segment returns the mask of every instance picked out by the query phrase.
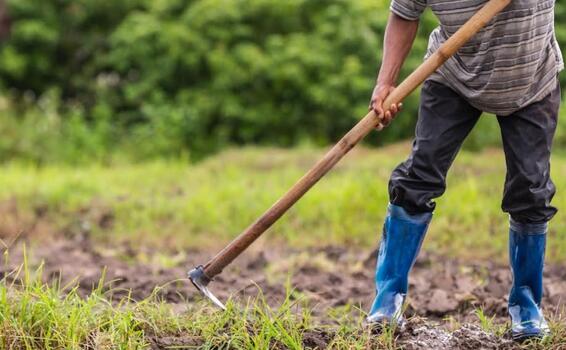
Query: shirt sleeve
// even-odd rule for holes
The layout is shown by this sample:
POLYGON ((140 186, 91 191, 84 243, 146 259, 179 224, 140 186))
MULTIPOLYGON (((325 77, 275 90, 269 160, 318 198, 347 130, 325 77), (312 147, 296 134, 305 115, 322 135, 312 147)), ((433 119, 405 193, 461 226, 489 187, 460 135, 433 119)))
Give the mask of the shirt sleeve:
POLYGON ((421 15, 425 9, 427 5, 425 0, 391 0, 390 10, 397 15, 407 20, 418 20, 421 15))

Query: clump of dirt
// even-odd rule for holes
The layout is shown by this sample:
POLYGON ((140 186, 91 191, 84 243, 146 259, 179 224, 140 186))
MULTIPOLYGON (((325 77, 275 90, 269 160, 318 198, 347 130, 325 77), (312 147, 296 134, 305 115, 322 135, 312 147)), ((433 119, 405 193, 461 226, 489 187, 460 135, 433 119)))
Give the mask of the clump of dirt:
MULTIPOLYGON (((270 249, 262 246, 259 250, 248 252, 241 257, 211 284, 212 291, 222 300, 230 298, 243 301, 250 297, 255 297, 261 291, 270 305, 277 306, 284 300, 288 275, 297 298, 305 298, 319 324, 333 324, 326 315, 329 309, 350 304, 360 306, 351 310, 355 318, 368 309, 374 295, 373 281, 375 254, 335 247, 300 250, 285 248, 270 249)), ((398 341, 407 349, 423 349, 427 348, 446 349, 501 349, 505 343, 499 338, 484 332, 477 326, 464 324, 477 321, 476 310, 482 307, 486 315, 495 317, 503 323, 506 319, 506 306, 511 277, 508 267, 488 262, 469 264, 424 253, 419 257, 411 275, 407 316, 428 319, 420 323, 413 323, 398 341), (447 318, 462 326, 455 331, 442 320, 447 318)), ((79 292, 87 296, 98 284, 106 268, 105 288, 110 298, 116 300, 128 296, 139 301, 153 294, 168 302, 178 305, 202 299, 185 276, 188 269, 207 261, 214 252, 191 250, 171 267, 163 268, 147 262, 139 262, 139 253, 126 246, 110 247, 95 246, 87 239, 55 241, 30 250, 32 264, 44 263, 44 276, 46 280, 60 279, 63 285, 75 280, 79 282, 79 292)), ((543 304, 549 314, 556 314, 563 309, 566 298, 566 269, 562 266, 549 266, 545 273, 545 297, 543 304)), ((325 330, 308 332, 304 336, 305 348, 324 348, 333 337, 325 330)), ((22 261, 22 245, 15 245, 10 252, 10 264, 0 267, 0 277, 15 278, 10 274, 22 261)), ((156 348, 166 347, 172 344, 189 347, 196 340, 170 337, 152 339, 156 348)))
MULTIPOLYGON (((488 350, 508 350, 520 348, 511 339, 499 337, 483 330, 479 326, 472 324, 465 324, 455 331, 449 331, 442 328, 438 323, 419 318, 409 320, 408 328, 397 335, 389 346, 406 350, 426 350, 430 349, 443 350, 475 350, 479 349, 488 350)), ((181 335, 174 336, 150 336, 149 341, 152 349, 182 348, 197 348, 203 344, 204 340, 197 337, 189 337, 181 335)), ((302 336, 303 349, 329 349, 338 335, 329 328, 307 329, 302 336)), ((367 344, 367 348, 384 348, 384 345, 376 337, 367 344)), ((272 348, 277 349, 282 348, 274 344, 272 348)))
POLYGON ((185 348, 194 349, 199 347, 202 343, 197 339, 184 336, 168 336, 164 337, 152 336, 148 339, 152 350, 153 349, 176 349, 185 348))
POLYGON ((434 322, 426 322, 423 320, 409 322, 408 328, 402 336, 398 344, 407 350, 434 349, 457 349, 461 350, 490 349, 512 349, 516 347, 512 340, 499 337, 483 330, 479 326, 472 324, 465 324, 455 331, 451 332, 444 329, 434 322))

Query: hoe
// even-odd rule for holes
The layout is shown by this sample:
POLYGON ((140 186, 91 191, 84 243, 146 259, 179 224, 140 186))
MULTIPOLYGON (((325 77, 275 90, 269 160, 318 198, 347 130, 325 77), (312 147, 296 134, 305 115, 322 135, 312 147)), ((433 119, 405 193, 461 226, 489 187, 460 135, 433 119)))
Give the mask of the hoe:
MULTIPOLYGON (((321 159, 260 217, 214 257, 204 265, 200 265, 188 272, 188 277, 197 289, 217 306, 225 310, 225 306, 208 288, 209 283, 227 266, 267 230, 315 184, 373 129, 381 129, 382 116, 371 111, 362 119, 321 159)), ((512 0, 490 0, 433 54, 410 75, 388 96, 383 105, 387 109, 400 102, 411 93, 447 60, 509 4, 512 0)))

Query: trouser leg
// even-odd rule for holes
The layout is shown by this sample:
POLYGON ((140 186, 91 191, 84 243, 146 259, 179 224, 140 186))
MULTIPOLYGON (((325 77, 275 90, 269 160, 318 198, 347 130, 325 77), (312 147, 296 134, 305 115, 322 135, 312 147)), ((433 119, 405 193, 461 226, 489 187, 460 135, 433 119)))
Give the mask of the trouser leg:
POLYGON ((549 330, 541 309, 543 286, 543 272, 546 243, 547 223, 558 211, 550 204, 555 192, 555 188, 550 177, 550 158, 552 141, 556 128, 560 98, 560 85, 544 99, 529 106, 507 117, 498 117, 502 135, 507 167, 507 172, 502 209, 510 215, 509 246, 509 256, 513 277, 512 287, 509 296, 509 314, 511 318, 511 330, 513 338, 519 340, 532 337, 540 337, 548 334, 549 330))
POLYGON ((509 116, 498 117, 506 159, 507 171, 502 206, 503 211, 509 213, 512 219, 520 223, 540 223, 547 222, 556 214, 557 209, 550 204, 555 192, 555 187, 550 177, 550 159, 552 142, 556 130, 560 98, 560 86, 557 85, 556 89, 543 100, 528 106, 509 116))
POLYGON ((446 185, 446 175, 464 140, 476 123, 481 113, 453 90, 439 83, 427 81, 422 88, 419 114, 412 151, 408 159, 402 163, 393 171, 389 183, 390 203, 402 207, 410 213, 432 212, 436 206, 433 200, 444 193, 446 185))
POLYGON ((421 104, 413 149, 409 159, 397 167, 392 174, 389 187, 391 199, 382 233, 375 276, 376 295, 366 321, 372 325, 384 322, 403 323, 402 308, 408 288, 408 276, 418 254, 434 209, 433 199, 444 193, 446 174, 464 139, 476 123, 480 113, 457 94, 447 87, 433 82, 425 82, 421 95, 421 104))

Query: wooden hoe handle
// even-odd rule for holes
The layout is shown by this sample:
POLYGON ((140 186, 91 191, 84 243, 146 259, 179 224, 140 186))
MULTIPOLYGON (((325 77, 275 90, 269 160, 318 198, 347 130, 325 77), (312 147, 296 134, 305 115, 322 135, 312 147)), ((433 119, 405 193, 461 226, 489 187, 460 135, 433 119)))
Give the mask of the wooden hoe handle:
MULTIPOLYGON (((380 124, 381 117, 371 111, 362 119, 280 199, 250 226, 214 257, 204 266, 204 273, 209 280, 217 275, 257 239, 292 206, 346 154, 371 131, 380 124)), ((384 103, 384 109, 388 109, 393 105, 400 102, 411 93, 472 37, 512 1, 510 0, 491 0, 480 10, 396 88, 386 99, 384 103)))

